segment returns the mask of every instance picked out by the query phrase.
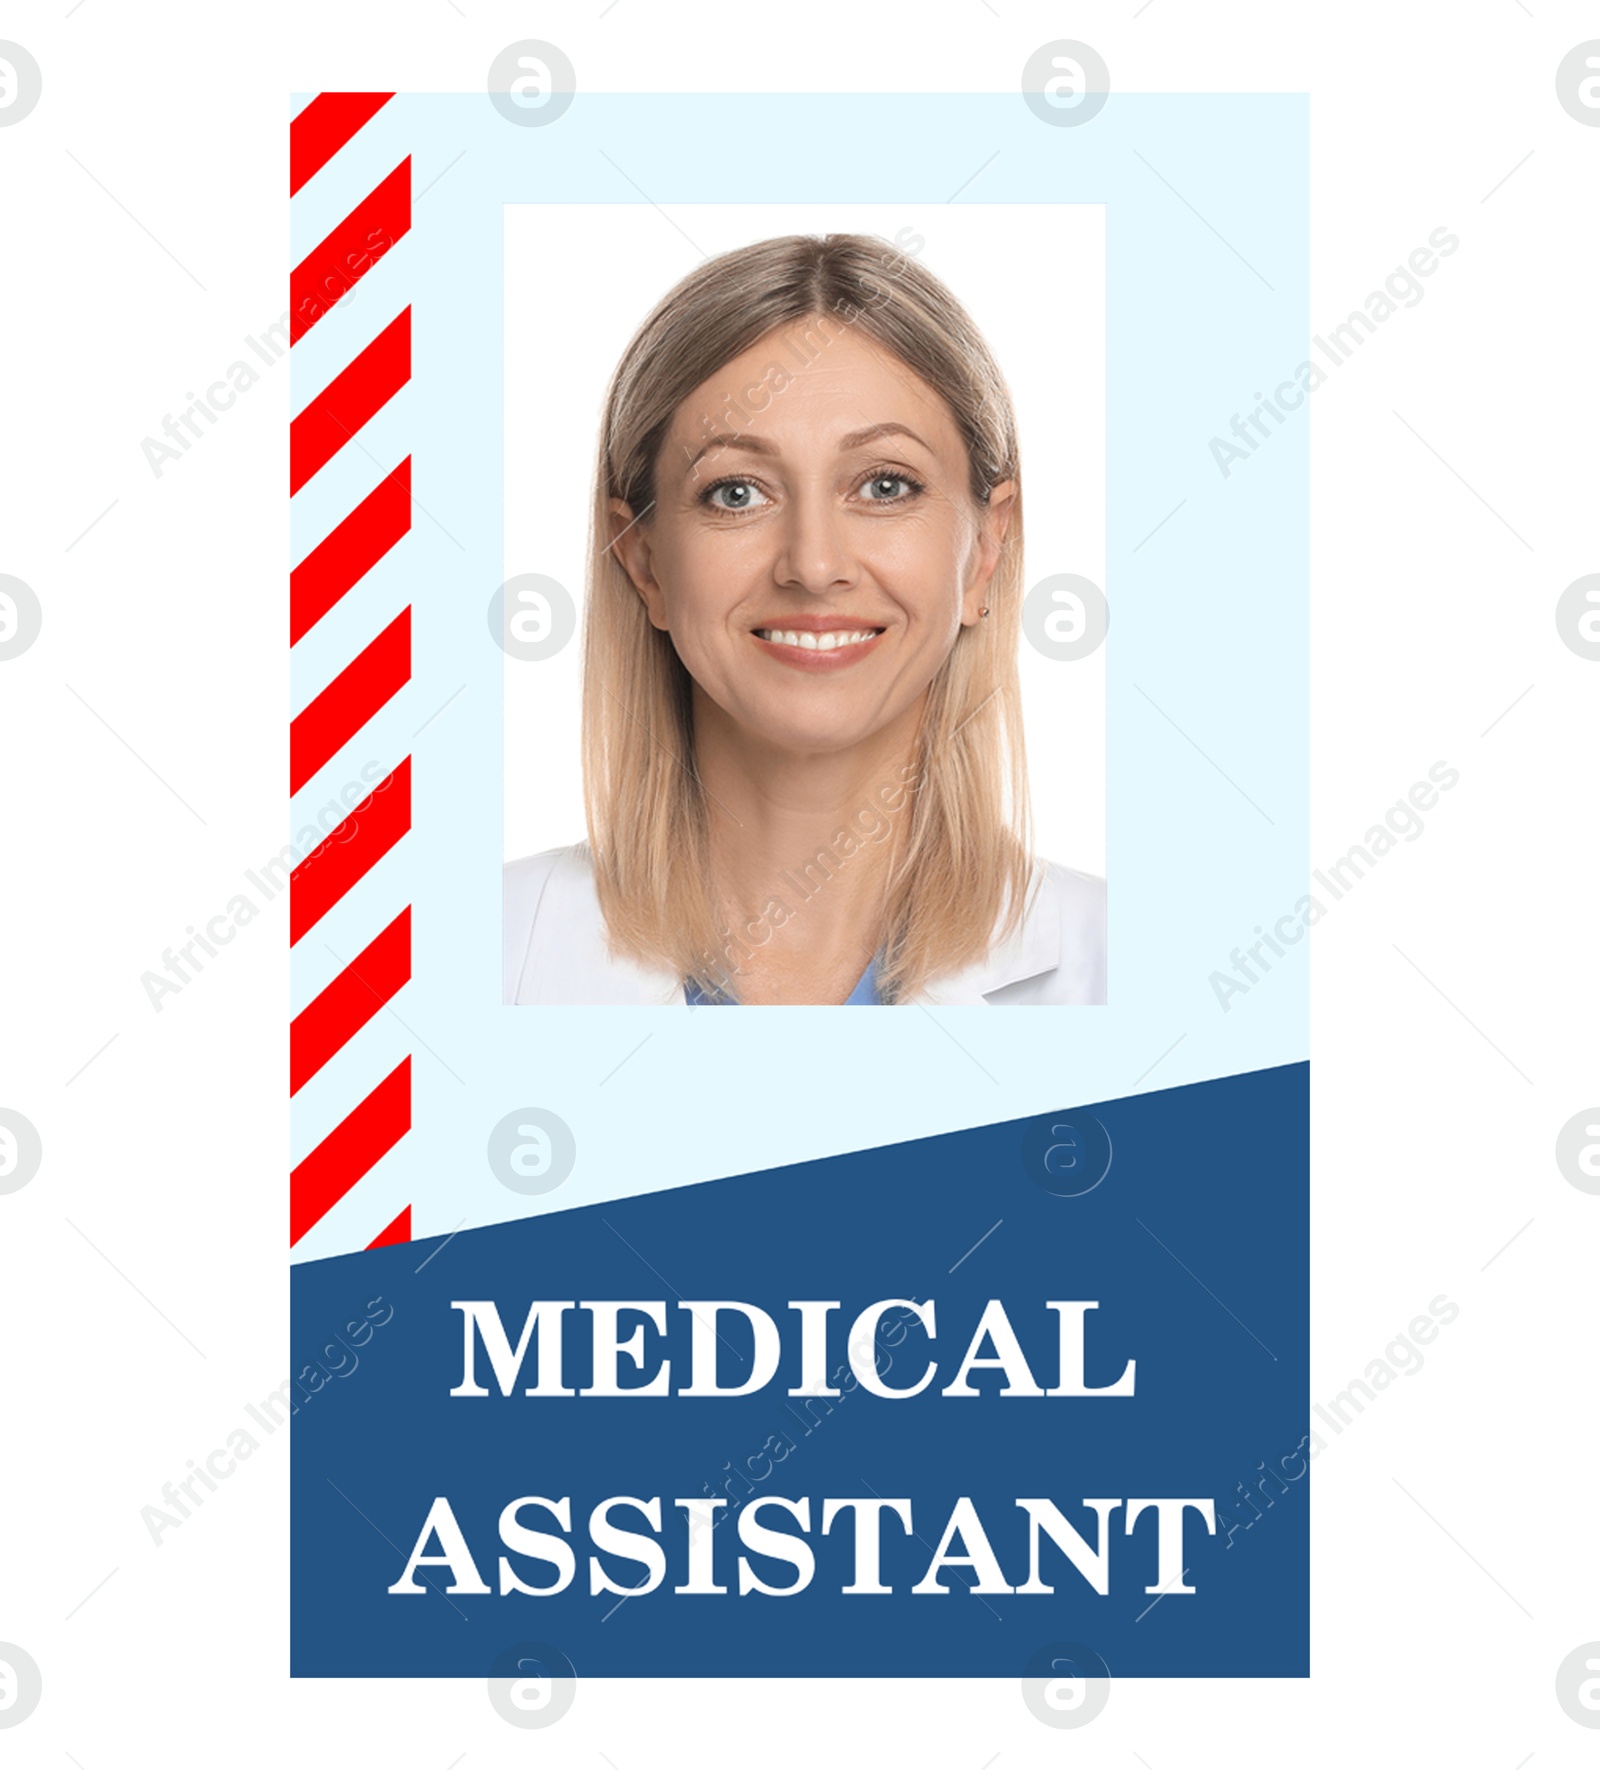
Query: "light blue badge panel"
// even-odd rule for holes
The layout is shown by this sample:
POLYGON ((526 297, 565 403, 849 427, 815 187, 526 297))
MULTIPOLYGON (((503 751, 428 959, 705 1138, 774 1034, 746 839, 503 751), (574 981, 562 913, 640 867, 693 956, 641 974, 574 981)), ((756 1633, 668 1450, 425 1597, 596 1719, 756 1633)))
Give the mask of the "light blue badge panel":
MULTIPOLYGON (((337 182, 317 180, 294 205, 296 263, 405 156, 412 157, 412 229, 292 352, 296 412, 405 304, 413 308, 412 380, 293 502, 296 562, 406 454, 413 458, 413 528, 405 543, 294 649, 294 707, 304 706, 373 636, 372 617, 401 583, 414 612, 413 680, 298 796, 294 818, 413 757, 413 829, 294 952, 297 1011, 407 902, 413 906, 413 981, 302 1090, 295 1103, 294 1158, 306 1154, 410 1052, 413 1128, 295 1249, 297 1259, 350 1252, 409 1203, 415 1238, 1301 1061, 1308 1056, 1307 602, 1309 409, 1290 401, 1308 351, 1308 100, 1297 96, 1115 95, 1089 123, 1058 128, 1034 115, 1021 95, 622 95, 583 93, 545 128, 509 123, 483 94, 397 96, 342 151, 337 182), (615 202, 637 226, 641 203, 957 202, 1106 205, 1109 1005, 1090 1009, 749 1010, 510 1008, 501 1006, 502 654, 486 613, 503 576, 503 206, 615 202), (556 1189, 531 1197, 503 1185, 487 1157, 494 1127, 529 1108, 555 1115, 572 1133, 573 1168, 556 1189), (1248 419, 1266 394, 1284 408, 1271 424, 1248 419)), ((596 414, 551 414, 588 438, 596 414)), ((583 263, 551 262, 551 278, 583 279, 583 263)), ((1060 372, 1041 338, 1039 373, 1060 372)))

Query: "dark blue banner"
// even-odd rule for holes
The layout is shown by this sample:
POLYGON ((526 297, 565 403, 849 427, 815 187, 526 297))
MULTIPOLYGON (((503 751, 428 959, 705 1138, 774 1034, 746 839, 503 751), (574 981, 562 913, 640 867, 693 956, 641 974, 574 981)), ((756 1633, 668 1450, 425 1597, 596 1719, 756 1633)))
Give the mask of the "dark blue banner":
POLYGON ((1117 1676, 1305 1676, 1308 1671, 1307 1069, 1299 1064, 294 1267, 292 1671, 297 1675, 486 1676, 516 1642, 548 1642, 583 1676, 1020 1676, 1049 1642, 1084 1643, 1117 1676))

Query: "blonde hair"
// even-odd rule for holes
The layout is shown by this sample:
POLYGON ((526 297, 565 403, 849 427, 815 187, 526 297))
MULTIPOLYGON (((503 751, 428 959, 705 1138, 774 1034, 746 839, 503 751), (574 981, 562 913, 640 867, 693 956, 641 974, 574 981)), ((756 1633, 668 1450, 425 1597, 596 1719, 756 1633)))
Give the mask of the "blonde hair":
POLYGON ((990 615, 962 631, 929 690, 905 829, 897 833, 885 901, 877 983, 885 1001, 906 1001, 934 978, 978 960, 1020 920, 1030 871, 1025 765, 1017 667, 1022 585, 1022 507, 1015 418, 1008 389, 977 327, 943 282, 884 240, 854 233, 772 238, 711 258, 657 303, 624 352, 609 385, 602 416, 591 526, 584 649, 583 750, 587 826, 598 898, 613 951, 718 989, 726 982, 730 937, 714 894, 705 796, 696 769, 690 679, 667 634, 653 626, 610 541, 609 499, 625 499, 638 522, 650 521, 657 457, 680 404, 718 370, 782 325, 823 316, 858 327, 942 395, 967 446, 970 495, 981 510, 1000 481, 1018 482, 1010 523, 986 594, 990 615))

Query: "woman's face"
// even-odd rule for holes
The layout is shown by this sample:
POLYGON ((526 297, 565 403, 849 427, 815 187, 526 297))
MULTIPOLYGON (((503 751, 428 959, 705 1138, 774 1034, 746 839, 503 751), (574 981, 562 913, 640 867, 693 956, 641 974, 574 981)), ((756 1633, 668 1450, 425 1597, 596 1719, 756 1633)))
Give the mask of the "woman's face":
POLYGON ((615 549, 657 628, 666 631, 701 694, 747 735, 778 750, 805 753, 840 751, 916 719, 929 686, 966 626, 979 620, 1015 495, 1013 481, 995 487, 986 509, 970 497, 967 449, 942 398, 876 341, 830 317, 779 328, 709 378, 678 408, 655 465, 656 506, 642 516, 617 499, 610 504, 615 549))

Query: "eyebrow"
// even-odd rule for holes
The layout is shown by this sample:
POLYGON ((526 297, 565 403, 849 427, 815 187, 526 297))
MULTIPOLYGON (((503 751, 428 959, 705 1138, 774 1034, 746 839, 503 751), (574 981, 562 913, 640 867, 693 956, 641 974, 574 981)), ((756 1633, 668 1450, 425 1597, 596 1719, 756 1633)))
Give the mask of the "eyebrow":
MULTIPOLYGON (((781 453, 775 446, 756 436, 734 433, 719 433, 709 436, 684 469, 688 473, 710 449, 720 446, 769 457, 781 453)), ((845 453, 887 435, 903 435, 917 443, 931 455, 936 452, 918 434, 905 425, 894 420, 870 425, 848 434, 839 441, 839 452, 845 453)))

